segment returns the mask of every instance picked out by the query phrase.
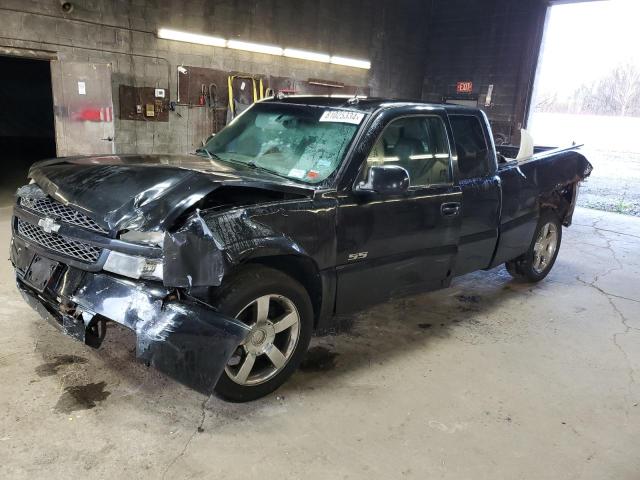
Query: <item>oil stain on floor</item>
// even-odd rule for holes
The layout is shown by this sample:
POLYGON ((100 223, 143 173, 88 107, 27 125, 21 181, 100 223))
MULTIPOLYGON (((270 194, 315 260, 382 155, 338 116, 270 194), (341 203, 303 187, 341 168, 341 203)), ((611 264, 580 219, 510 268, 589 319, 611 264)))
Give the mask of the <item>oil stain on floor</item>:
POLYGON ((457 308, 459 312, 466 313, 474 313, 479 311, 479 305, 482 298, 478 295, 468 295, 460 294, 455 296, 456 300, 461 304, 457 308))
POLYGON ((459 294, 455 296, 457 300, 463 303, 478 304, 482 298, 478 295, 471 295, 459 294))
POLYGON ((105 391, 106 383, 104 381, 97 383, 92 383, 85 385, 70 386, 65 388, 65 391, 59 399, 53 410, 57 413, 63 413, 68 414, 75 411, 92 409, 100 402, 105 400, 112 392, 105 391))
POLYGON ((319 372, 335 369, 335 359, 339 354, 330 350, 323 346, 316 346, 309 349, 305 357, 301 363, 299 369, 304 372, 319 372))
POLYGON ((35 371, 38 376, 43 377, 52 376, 56 374, 61 367, 73 364, 82 364, 87 363, 87 359, 74 355, 58 355, 53 358, 52 361, 42 364, 36 367, 35 371))

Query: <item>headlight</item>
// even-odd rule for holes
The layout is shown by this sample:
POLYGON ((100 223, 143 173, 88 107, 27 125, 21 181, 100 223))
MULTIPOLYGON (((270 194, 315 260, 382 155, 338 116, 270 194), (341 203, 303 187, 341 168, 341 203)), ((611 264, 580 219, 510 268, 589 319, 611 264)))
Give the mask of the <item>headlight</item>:
POLYGON ((152 259, 130 255, 111 250, 103 267, 104 270, 136 279, 163 280, 163 266, 162 259, 152 259))
POLYGON ((164 238, 164 232, 144 232, 131 230, 124 233, 119 236, 120 240, 135 243, 153 246, 162 246, 164 238))

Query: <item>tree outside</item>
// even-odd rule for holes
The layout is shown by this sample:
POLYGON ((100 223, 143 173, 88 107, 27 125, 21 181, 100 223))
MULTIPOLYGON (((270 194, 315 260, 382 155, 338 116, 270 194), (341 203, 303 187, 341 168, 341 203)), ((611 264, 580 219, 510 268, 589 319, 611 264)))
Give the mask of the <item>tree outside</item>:
POLYGON ((534 112, 541 112, 583 114, 627 116, 640 116, 640 67, 633 64, 629 63, 618 66, 607 73, 599 80, 590 84, 583 84, 568 97, 560 98, 559 93, 551 89, 540 94, 534 106, 534 112))

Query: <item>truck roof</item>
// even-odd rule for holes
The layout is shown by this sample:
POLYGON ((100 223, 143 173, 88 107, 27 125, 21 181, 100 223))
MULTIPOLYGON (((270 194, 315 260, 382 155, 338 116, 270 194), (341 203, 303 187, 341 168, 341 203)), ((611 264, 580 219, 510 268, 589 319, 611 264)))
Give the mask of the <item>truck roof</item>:
POLYGON ((359 97, 356 102, 346 97, 332 97, 321 95, 291 95, 280 98, 273 98, 265 99, 266 102, 278 102, 303 105, 309 105, 347 108, 367 112, 372 112, 384 106, 386 108, 402 107, 412 105, 439 108, 443 108, 448 111, 459 113, 477 113, 480 109, 451 104, 442 104, 422 102, 418 100, 404 99, 394 99, 378 97, 359 97))

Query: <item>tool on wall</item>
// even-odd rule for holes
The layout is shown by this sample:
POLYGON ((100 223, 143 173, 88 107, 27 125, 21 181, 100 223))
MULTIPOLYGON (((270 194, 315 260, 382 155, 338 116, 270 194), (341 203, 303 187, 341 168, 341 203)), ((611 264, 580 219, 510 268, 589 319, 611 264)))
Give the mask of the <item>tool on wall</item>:
POLYGON ((217 85, 214 83, 210 83, 208 87, 207 94, 207 104, 210 108, 214 108, 217 107, 217 85))

